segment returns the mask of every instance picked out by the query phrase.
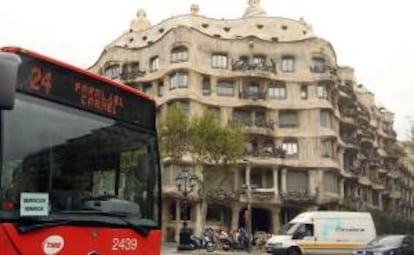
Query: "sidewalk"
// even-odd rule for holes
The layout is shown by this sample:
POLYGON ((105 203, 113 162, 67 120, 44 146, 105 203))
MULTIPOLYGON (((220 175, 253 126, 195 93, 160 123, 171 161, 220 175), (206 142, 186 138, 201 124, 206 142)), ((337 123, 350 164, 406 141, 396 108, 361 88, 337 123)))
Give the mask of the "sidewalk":
POLYGON ((251 253, 249 253, 245 251, 224 251, 220 249, 216 250, 213 252, 208 252, 204 249, 200 250, 188 251, 177 251, 178 243, 165 242, 167 243, 162 243, 161 252, 162 255, 177 255, 181 254, 192 255, 241 255, 258 255, 256 254, 266 255, 266 251, 259 251, 255 249, 253 249, 251 253))

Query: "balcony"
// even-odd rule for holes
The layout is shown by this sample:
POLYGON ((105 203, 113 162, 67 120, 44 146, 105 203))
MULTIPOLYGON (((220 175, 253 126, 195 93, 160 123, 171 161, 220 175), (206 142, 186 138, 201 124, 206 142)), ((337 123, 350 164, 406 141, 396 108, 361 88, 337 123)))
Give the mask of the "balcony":
POLYGON ((260 99, 265 100, 267 97, 267 93, 263 91, 261 92, 253 92, 241 91, 239 94, 241 99, 259 100, 260 99))
POLYGON ((354 93, 352 86, 353 85, 343 84, 342 83, 338 85, 338 89, 343 92, 350 96, 352 96, 354 93))
POLYGON ((356 137, 355 138, 353 134, 343 134, 341 137, 341 138, 347 145, 351 145, 355 147, 358 143, 358 141, 356 137))
POLYGON ((236 118, 234 119, 230 119, 229 122, 231 124, 241 124, 247 127, 248 128, 261 128, 273 130, 276 124, 276 122, 272 120, 261 119, 263 118, 253 120, 253 118, 236 118))
POLYGON ((284 203, 301 204, 312 204, 316 203, 317 195, 318 194, 307 191, 289 191, 285 192, 281 192, 280 195, 281 199, 284 203))
POLYGON ((129 81, 134 80, 139 77, 143 77, 146 73, 145 71, 135 70, 137 71, 127 71, 120 73, 120 78, 125 81, 129 81))
POLYGON ((341 116, 345 117, 349 117, 353 118, 356 117, 357 112, 356 111, 355 109, 351 108, 344 108, 346 109, 342 109, 340 113, 341 115, 341 116))
POLYGON ((276 73, 276 70, 274 65, 273 64, 269 64, 257 62, 249 62, 241 60, 238 60, 237 62, 236 60, 232 66, 232 70, 234 71, 249 72, 267 72, 276 73))
POLYGON ((257 157, 272 158, 277 158, 281 159, 286 158, 286 151, 284 151, 281 147, 267 146, 266 148, 266 146, 260 149, 256 148, 251 150, 247 150, 245 153, 246 155, 251 156, 257 157))

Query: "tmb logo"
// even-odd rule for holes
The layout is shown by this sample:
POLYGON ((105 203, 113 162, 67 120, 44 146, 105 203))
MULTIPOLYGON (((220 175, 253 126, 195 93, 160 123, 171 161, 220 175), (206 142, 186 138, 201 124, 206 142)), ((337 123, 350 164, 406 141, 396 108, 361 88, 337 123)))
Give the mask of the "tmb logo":
POLYGON ((46 255, 54 255, 58 253, 63 249, 64 245, 64 240, 61 236, 57 235, 53 235, 48 237, 42 243, 43 250, 46 255))

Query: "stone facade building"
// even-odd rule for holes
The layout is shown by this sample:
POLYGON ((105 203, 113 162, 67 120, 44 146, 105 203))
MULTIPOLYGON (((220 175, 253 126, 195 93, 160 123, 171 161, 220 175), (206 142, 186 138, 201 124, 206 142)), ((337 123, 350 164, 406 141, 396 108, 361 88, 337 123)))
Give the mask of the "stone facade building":
MULTIPOLYGON (((277 17, 267 17, 258 0, 250 0, 243 16, 239 19, 228 20, 207 18, 198 14, 198 6, 192 5, 190 14, 172 17, 152 26, 143 10, 139 11, 129 30, 107 46, 91 70, 122 82, 154 97, 157 103, 159 117, 165 116, 172 104, 178 104, 188 116, 194 116, 205 110, 211 110, 223 125, 232 122, 244 123, 249 140, 245 156, 234 169, 220 171, 212 184, 219 194, 209 204, 206 222, 207 226, 221 227, 229 230, 238 228, 242 224, 241 213, 246 207, 249 199, 247 191, 251 191, 253 230, 275 232, 292 217, 301 211, 312 209, 332 209, 383 210, 408 219, 413 219, 414 196, 412 190, 414 183, 414 163, 412 154, 404 144, 398 144, 393 126, 393 113, 375 104, 374 94, 357 83, 352 68, 338 65, 334 48, 328 41, 315 35, 311 26, 304 21, 277 17)), ((163 172, 163 226, 166 239, 177 239, 184 213, 180 208, 180 194, 175 186, 174 180, 184 166, 191 166, 191 160, 184 158, 183 165, 177 166, 164 161, 163 172)), ((189 226, 196 231, 201 220, 197 194, 193 194, 189 226)))

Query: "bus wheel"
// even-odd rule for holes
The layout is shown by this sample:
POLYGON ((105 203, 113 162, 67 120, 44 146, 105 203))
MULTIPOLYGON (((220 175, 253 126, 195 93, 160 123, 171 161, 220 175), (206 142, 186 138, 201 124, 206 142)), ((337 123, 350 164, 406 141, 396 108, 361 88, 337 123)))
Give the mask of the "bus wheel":
POLYGON ((288 249, 287 254, 288 255, 301 255, 301 251, 296 247, 292 247, 288 249))

